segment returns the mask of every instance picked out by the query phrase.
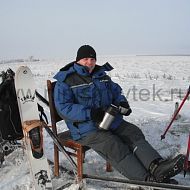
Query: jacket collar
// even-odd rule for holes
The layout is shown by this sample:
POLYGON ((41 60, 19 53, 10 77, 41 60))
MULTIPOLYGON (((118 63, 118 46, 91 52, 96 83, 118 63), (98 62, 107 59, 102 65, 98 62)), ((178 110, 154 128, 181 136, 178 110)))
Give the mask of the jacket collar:
POLYGON ((90 74, 84 66, 80 65, 75 62, 71 62, 61 69, 60 70, 53 78, 60 81, 64 81, 68 75, 70 75, 72 73, 76 72, 81 75, 84 76, 92 76, 94 78, 100 78, 106 75, 105 71, 111 71, 113 68, 108 62, 101 66, 97 65, 95 67, 92 73, 90 74))

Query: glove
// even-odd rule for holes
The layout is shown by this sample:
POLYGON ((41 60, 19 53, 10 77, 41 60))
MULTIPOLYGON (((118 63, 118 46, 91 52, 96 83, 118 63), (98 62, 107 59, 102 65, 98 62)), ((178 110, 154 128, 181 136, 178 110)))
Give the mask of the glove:
POLYGON ((129 102, 120 102, 119 106, 119 110, 120 114, 127 116, 129 116, 132 112, 132 111, 128 103, 129 102))
POLYGON ((91 119, 95 122, 101 122, 102 121, 105 114, 105 112, 101 109, 103 108, 98 108, 94 109, 91 109, 91 119))

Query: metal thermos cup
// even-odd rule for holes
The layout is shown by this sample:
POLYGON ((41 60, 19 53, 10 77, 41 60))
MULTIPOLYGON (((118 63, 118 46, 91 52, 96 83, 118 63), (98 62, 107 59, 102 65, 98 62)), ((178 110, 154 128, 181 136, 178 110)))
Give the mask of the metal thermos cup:
POLYGON ((119 111, 117 106, 111 104, 111 105, 106 111, 104 117, 102 121, 99 125, 100 130, 101 129, 108 130, 113 121, 115 117, 118 113, 119 111))

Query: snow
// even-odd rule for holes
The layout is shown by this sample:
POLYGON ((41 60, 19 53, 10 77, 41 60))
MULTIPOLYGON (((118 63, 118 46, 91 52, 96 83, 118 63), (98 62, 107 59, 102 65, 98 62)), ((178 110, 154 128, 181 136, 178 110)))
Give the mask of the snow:
MULTIPOLYGON (((185 103, 180 113, 181 117, 174 122, 165 139, 161 141, 160 137, 169 123, 174 112, 175 102, 181 102, 187 91, 190 81, 190 56, 104 56, 98 58, 98 64, 102 64, 108 61, 115 69, 109 73, 113 80, 122 86, 123 92, 128 99, 133 112, 129 117, 125 117, 126 120, 139 126, 144 133, 147 139, 152 145, 165 158, 172 157, 180 153, 186 154, 190 122, 189 98, 185 103)), ((5 161, 0 169, 0 190, 16 190, 20 189, 25 190, 33 189, 27 159, 22 149, 19 148, 6 157, 5 161)), ((46 79, 53 80, 53 77, 59 69, 72 60, 66 60, 41 60, 37 62, 11 63, 7 64, 3 63, 0 64, 0 71, 12 68, 15 72, 21 64, 29 66, 33 73, 37 85, 37 89, 43 96, 47 98, 46 79)), ((89 150, 86 155, 84 166, 84 173, 95 175, 111 177, 124 177, 116 171, 109 173, 105 172, 105 162, 95 151, 89 150)), ((98 189, 126 189, 127 186, 123 184, 117 184, 109 182, 92 181, 86 180, 86 188, 91 190, 98 189)), ((59 178, 53 177, 53 166, 51 166, 51 173, 53 180, 53 184, 55 188, 70 181, 73 185, 65 189, 77 189, 77 185, 74 182, 72 177, 62 170, 59 178)), ((44 139, 45 153, 49 160, 53 160, 53 142, 44 130, 44 139)), ((184 178, 182 173, 175 177, 182 185, 190 185, 189 174, 184 178)), ((60 163, 66 168, 71 170, 71 166, 63 155, 60 155, 60 163)), ((59 131, 66 129, 66 124, 63 122, 59 124, 59 131)), ((48 116, 50 122, 49 112, 47 107, 43 105, 48 116)))

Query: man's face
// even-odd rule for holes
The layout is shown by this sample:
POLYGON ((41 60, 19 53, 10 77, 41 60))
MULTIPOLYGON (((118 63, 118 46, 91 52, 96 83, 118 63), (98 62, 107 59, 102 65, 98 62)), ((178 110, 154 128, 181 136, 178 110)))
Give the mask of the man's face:
POLYGON ((90 74, 92 72, 96 64, 96 59, 92 58, 82 58, 84 59, 80 59, 77 63, 84 66, 88 68, 90 74))

